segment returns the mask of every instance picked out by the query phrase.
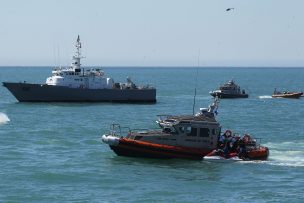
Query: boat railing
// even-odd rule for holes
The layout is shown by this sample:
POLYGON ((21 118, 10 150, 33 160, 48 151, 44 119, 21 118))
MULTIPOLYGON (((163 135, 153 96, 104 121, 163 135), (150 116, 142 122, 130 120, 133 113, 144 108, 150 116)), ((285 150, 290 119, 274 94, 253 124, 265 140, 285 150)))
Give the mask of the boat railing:
POLYGON ((150 134, 154 132, 158 132, 161 130, 158 128, 154 128, 156 129, 131 129, 130 133, 133 134, 133 133, 144 134, 148 134, 149 133, 150 134))
POLYGON ((129 134, 131 133, 131 131, 129 127, 123 127, 119 125, 121 124, 113 123, 115 124, 111 124, 110 131, 110 135, 117 137, 125 137, 122 135, 129 134))
MULTIPOLYGON (((249 146, 260 146, 262 139, 263 138, 257 137, 251 137, 250 135, 250 140, 246 141, 246 144, 249 146)), ((241 139, 239 140, 241 140, 245 137, 241 135, 243 134, 237 132, 233 132, 233 137, 237 138, 237 137, 241 139)))
POLYGON ((245 145, 248 147, 253 148, 259 148, 261 146, 261 142, 262 138, 260 138, 252 137, 252 139, 248 141, 247 141, 245 145))

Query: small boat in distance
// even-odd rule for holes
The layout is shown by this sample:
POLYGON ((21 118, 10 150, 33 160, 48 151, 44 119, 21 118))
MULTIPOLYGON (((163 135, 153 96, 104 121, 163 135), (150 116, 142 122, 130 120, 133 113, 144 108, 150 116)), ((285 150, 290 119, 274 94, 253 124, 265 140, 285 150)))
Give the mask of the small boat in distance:
POLYGON ((126 83, 115 83, 113 79, 109 77, 105 77, 105 73, 99 68, 93 68, 85 70, 81 65, 80 61, 82 57, 81 54, 81 44, 79 34, 75 46, 76 48, 76 52, 72 59, 73 60, 71 66, 64 68, 55 68, 52 72, 52 76, 47 78, 45 84, 33 84, 25 82, 3 82, 3 86, 7 88, 16 98, 19 102, 131 102, 149 102, 156 103, 156 89, 150 85, 136 86, 128 76, 126 83))
POLYGON ((276 87, 272 95, 273 98, 292 98, 299 99, 303 94, 303 92, 290 92, 284 91, 282 94, 281 92, 276 90, 276 87))
POLYGON ((211 91, 209 92, 211 96, 215 97, 224 98, 248 98, 248 94, 246 94, 245 89, 241 90, 240 86, 235 83, 234 80, 231 80, 229 81, 223 85, 220 86, 218 90, 211 91))

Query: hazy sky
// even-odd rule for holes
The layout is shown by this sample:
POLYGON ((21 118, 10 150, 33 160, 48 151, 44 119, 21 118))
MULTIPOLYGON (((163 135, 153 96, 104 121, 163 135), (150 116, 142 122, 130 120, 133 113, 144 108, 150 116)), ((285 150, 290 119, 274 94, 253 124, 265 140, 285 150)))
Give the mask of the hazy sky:
POLYGON ((120 66, 197 66, 199 54, 200 66, 304 66, 304 0, 298 0, 199 0, 96 0, 18 0, 0 0, 0 65, 59 65, 66 65, 70 63, 70 59, 74 50, 74 43, 79 33, 83 47, 83 54, 87 57, 82 61, 82 65, 120 66), (229 7, 236 9, 226 12, 229 7))

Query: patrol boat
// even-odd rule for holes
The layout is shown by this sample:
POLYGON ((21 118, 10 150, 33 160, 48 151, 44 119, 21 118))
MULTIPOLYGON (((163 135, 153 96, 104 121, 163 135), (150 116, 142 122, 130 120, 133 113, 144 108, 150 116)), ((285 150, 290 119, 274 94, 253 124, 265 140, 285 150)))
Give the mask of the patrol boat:
POLYGON ((292 98, 299 99, 303 94, 303 92, 290 92, 284 91, 282 94, 281 92, 276 90, 276 87, 272 95, 273 98, 292 98))
POLYGON ((62 68, 55 68, 52 72, 52 76, 47 78, 45 84, 33 84, 25 82, 3 82, 3 84, 16 98, 19 102, 156 102, 156 89, 150 85, 138 86, 134 84, 130 78, 127 78, 127 83, 115 83, 113 79, 105 76, 104 72, 100 68, 85 69, 81 67, 81 45, 79 34, 75 45, 76 49, 76 52, 72 59, 72 63, 70 67, 62 68))
MULTIPOLYGON (((120 156, 141 157, 166 159, 171 158, 176 158, 197 160, 201 160, 205 157, 209 160, 214 158, 210 153, 220 148, 221 143, 220 139, 221 129, 220 124, 216 121, 215 117, 217 113, 218 103, 217 97, 214 102, 207 108, 200 108, 200 111, 194 115, 183 115, 179 116, 163 115, 159 115, 159 119, 156 121, 161 129, 155 130, 147 130, 143 129, 137 130, 131 130, 128 128, 124 128, 117 124, 112 124, 110 132, 102 136, 102 141, 110 146, 110 147, 116 154, 120 156), (123 135, 124 131, 127 135, 123 135)), ((245 136, 241 141, 233 142, 235 149, 228 152, 230 156, 232 152, 236 154, 235 160, 266 160, 269 153, 268 148, 259 145, 252 139, 245 136)), ((228 140, 224 142, 227 146, 233 143, 228 140)), ((224 157, 222 158, 226 159, 229 157, 224 157)))
POLYGON ((230 80, 225 84, 220 86, 218 90, 211 91, 209 92, 211 96, 215 97, 224 98, 248 98, 248 93, 247 95, 245 91, 243 88, 242 92, 240 86, 236 84, 234 80, 230 80))
POLYGON ((128 128, 124 128, 117 124, 112 124, 110 132, 102 136, 102 141, 110 146, 110 147, 117 155, 122 156, 158 158, 176 158, 200 160, 217 147, 217 142, 221 129, 220 124, 216 121, 215 116, 218 100, 216 100, 207 108, 201 108, 197 114, 193 115, 183 115, 179 116, 163 115, 159 115, 157 122, 160 128, 156 130, 131 130, 128 128), (127 135, 123 137, 123 132, 127 133, 127 135))

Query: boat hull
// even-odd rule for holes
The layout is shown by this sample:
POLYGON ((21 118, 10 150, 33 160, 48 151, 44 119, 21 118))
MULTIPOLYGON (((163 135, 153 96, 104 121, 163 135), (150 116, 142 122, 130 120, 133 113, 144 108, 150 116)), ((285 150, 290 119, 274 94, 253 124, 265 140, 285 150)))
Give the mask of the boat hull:
POLYGON ((150 158, 167 159, 177 158, 181 159, 202 160, 204 156, 213 151, 209 149, 202 149, 185 147, 175 146, 163 145, 159 144, 151 143, 123 138, 119 138, 119 144, 115 145, 109 145, 112 150, 119 156, 138 157, 150 158))
POLYGON ((303 94, 304 93, 300 92, 298 93, 294 93, 280 94, 272 95, 273 98, 293 98, 297 99, 301 97, 303 94))
POLYGON ((267 159, 269 155, 269 150, 268 148, 263 146, 259 146, 259 147, 249 150, 241 157, 238 153, 234 152, 227 154, 227 156, 225 156, 224 152, 219 152, 216 150, 213 151, 206 156, 205 155, 204 160, 219 162, 224 161, 224 162, 227 161, 227 162, 232 161, 240 161, 259 160, 267 160, 267 159))
POLYGON ((3 86, 5 86, 16 98, 20 102, 147 102, 156 103, 156 89, 95 89, 73 88, 66 87, 62 86, 55 86, 43 84, 17 83, 3 82, 3 86))
POLYGON ((247 152, 247 158, 251 160, 267 160, 267 159, 269 155, 269 149, 266 147, 261 146, 257 149, 254 149, 247 152))
POLYGON ((228 98, 248 98, 248 94, 229 94, 221 93, 211 92, 210 95, 214 97, 218 97, 223 99, 228 98))

